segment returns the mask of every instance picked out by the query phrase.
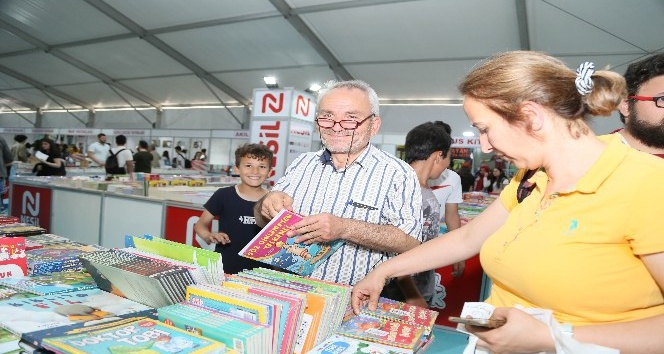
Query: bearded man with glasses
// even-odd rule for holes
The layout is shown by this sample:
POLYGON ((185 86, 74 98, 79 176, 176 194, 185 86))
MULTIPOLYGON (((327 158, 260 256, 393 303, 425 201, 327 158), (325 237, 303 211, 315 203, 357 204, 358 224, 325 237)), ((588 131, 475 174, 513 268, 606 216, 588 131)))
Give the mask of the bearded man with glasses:
POLYGON ((624 128, 615 132, 623 136, 623 142, 636 149, 664 158, 664 54, 657 54, 629 65, 625 74, 628 96, 620 106, 621 119, 624 124, 624 128))
MULTIPOLYGON (((324 149, 302 154, 288 167, 285 174, 267 195, 255 205, 256 223, 263 226, 283 208, 305 215, 303 220, 295 224, 287 236, 297 236, 296 242, 311 243, 328 243, 340 239, 344 241, 343 245, 313 272, 312 277, 334 282, 353 285, 364 277, 374 267, 390 258, 413 248, 421 243, 422 218, 420 186, 414 170, 402 160, 373 146, 369 141, 378 131, 381 124, 377 94, 367 83, 358 80, 330 83, 318 95, 316 122, 324 149)), ((409 293, 413 286, 411 278, 407 276, 390 282, 384 295, 397 300, 409 300, 398 288, 407 288, 409 293)))

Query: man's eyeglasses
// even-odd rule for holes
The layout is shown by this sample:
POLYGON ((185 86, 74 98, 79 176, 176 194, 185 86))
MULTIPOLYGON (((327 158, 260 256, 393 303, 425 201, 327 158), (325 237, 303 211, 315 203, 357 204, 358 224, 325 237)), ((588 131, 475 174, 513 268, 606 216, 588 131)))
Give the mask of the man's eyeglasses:
POLYGON ((655 102, 655 105, 660 108, 664 108, 664 96, 640 96, 634 95, 636 96, 628 96, 629 99, 641 101, 651 101, 655 102))
POLYGON ((355 130, 367 120, 375 116, 376 115, 372 113, 372 114, 365 118, 359 121, 355 120, 347 119, 336 121, 332 119, 321 117, 317 117, 316 120, 317 123, 320 128, 330 129, 334 127, 335 125, 339 124, 339 126, 345 130, 355 130))

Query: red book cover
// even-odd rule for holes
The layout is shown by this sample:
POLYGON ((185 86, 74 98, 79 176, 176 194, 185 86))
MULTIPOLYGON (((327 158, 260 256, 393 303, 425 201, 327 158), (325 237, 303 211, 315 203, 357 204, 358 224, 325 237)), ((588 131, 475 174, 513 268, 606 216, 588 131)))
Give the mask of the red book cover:
POLYGON ((24 277, 27 273, 27 262, 25 250, 25 237, 2 237, 0 240, 0 278, 19 277, 24 277))

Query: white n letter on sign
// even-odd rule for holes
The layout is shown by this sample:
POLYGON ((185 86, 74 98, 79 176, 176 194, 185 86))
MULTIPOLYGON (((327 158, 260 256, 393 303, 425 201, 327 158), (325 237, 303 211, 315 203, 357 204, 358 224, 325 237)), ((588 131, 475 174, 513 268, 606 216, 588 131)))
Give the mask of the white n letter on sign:
POLYGON ((37 216, 39 212, 40 206, 40 194, 36 192, 36 197, 32 195, 32 193, 28 191, 24 191, 22 198, 22 214, 26 214, 26 211, 29 211, 31 216, 37 216))

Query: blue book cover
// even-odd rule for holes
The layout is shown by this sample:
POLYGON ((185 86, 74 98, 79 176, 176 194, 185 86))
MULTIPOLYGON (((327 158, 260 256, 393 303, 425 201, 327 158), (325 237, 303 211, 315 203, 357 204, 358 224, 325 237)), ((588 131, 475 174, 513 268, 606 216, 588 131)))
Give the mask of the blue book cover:
POLYGON ((225 353, 225 347, 222 343, 179 329, 151 319, 140 319, 109 326, 104 326, 105 328, 94 327, 88 330, 84 330, 77 334, 44 339, 43 345, 45 349, 66 353, 110 353, 115 354, 135 352, 152 353, 169 353, 188 354, 211 353, 225 353))
POLYGON ((116 324, 123 323, 119 321, 131 321, 139 319, 157 319, 158 317, 157 310, 153 309, 124 314, 92 322, 78 322, 68 325, 25 333, 21 334, 21 340, 29 343, 36 348, 42 348, 42 339, 77 334, 81 331, 84 331, 92 326, 107 326, 114 322, 116 324))

